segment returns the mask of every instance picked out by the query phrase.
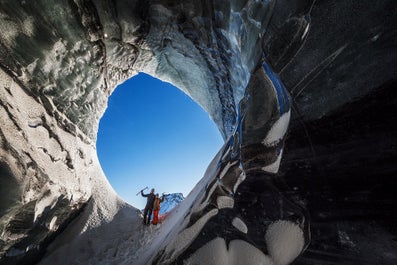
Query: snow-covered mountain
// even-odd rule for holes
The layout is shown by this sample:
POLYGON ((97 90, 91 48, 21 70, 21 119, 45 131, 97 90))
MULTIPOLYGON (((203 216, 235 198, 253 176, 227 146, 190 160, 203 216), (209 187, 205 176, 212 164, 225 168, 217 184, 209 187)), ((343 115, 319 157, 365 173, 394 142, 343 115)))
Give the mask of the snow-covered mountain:
POLYGON ((163 215, 169 212, 180 203, 185 199, 182 193, 171 193, 173 194, 168 194, 166 195, 164 200, 161 204, 161 206, 159 214, 162 215, 163 215))

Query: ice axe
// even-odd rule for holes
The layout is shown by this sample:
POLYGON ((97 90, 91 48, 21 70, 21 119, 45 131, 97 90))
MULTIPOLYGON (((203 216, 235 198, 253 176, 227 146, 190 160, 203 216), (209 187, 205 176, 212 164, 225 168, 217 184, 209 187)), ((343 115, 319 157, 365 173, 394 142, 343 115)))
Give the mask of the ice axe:
POLYGON ((139 191, 136 195, 137 196, 143 191, 147 189, 148 189, 147 185, 146 187, 139 191))

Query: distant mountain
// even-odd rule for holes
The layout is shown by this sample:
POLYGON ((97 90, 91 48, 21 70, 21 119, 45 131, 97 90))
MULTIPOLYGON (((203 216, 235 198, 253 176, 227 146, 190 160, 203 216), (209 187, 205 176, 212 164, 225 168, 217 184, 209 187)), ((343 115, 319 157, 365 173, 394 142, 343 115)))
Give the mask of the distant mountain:
POLYGON ((185 199, 182 193, 174 193, 166 195, 164 201, 161 203, 160 208, 161 206, 159 214, 162 215, 166 214, 169 212, 176 206, 185 199))

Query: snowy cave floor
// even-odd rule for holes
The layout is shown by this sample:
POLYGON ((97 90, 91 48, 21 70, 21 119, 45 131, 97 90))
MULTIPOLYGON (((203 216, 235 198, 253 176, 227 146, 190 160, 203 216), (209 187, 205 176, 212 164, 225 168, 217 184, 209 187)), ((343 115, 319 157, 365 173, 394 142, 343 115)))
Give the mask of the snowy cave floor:
POLYGON ((68 228, 64 232, 50 247, 46 255, 39 264, 141 264, 143 259, 154 252, 153 240, 162 236, 161 232, 165 230, 160 228, 167 224, 168 219, 164 220, 164 224, 145 226, 142 224, 143 220, 141 211, 127 204, 123 204, 120 208, 118 212, 111 221, 98 227, 86 231, 70 241, 70 237, 73 236, 75 227, 68 228), (55 247, 56 251, 52 251, 55 247))

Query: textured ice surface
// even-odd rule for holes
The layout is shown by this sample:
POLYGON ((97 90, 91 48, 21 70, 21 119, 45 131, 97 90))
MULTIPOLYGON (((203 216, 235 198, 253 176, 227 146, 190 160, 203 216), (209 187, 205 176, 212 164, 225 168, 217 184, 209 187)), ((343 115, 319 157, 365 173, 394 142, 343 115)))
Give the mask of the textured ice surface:
POLYGON ((1 175, 0 226, 0 263, 25 264, 42 260, 42 264, 180 264, 288 264, 296 258, 299 264, 340 264, 346 262, 376 264, 396 264, 395 193, 396 158, 395 85, 396 45, 395 22, 397 3, 388 0, 374 1, 285 1, 64 1, 50 4, 40 1, 3 1, 0 5, 0 168, 1 175), (108 183, 96 158, 95 141, 99 120, 106 108, 108 97, 117 85, 139 72, 145 72, 177 86, 207 111, 224 137, 225 144, 209 166, 204 177, 190 194, 159 227, 141 230, 139 211, 122 203, 108 183))

